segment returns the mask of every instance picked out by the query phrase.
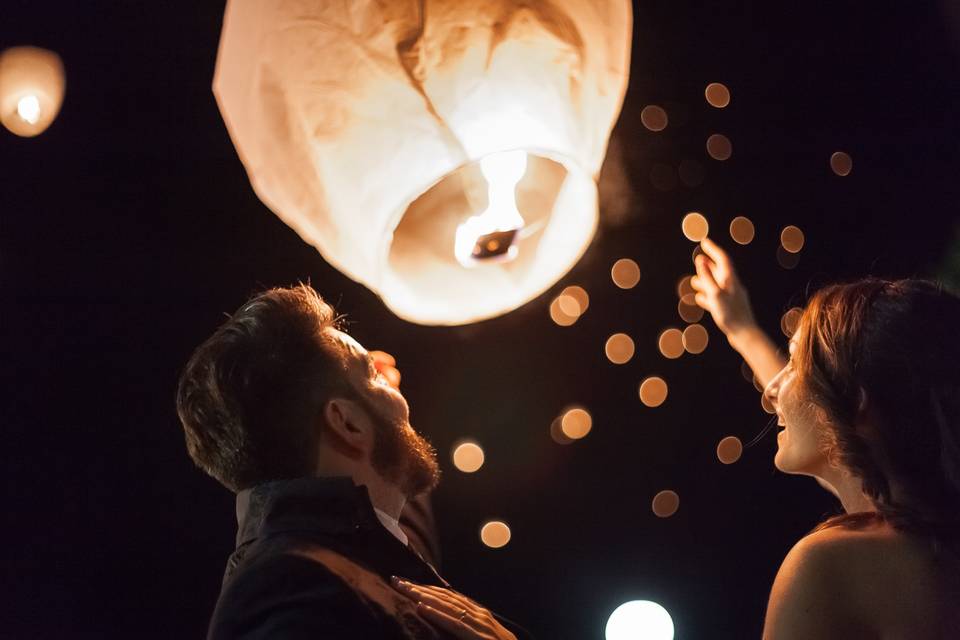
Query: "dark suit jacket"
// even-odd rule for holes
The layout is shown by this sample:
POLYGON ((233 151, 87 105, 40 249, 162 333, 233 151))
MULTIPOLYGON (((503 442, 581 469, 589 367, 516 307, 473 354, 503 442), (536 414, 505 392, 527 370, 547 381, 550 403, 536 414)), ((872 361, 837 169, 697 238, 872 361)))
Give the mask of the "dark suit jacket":
MULTIPOLYGON (((350 478, 306 478, 268 483, 239 494, 237 548, 228 561, 223 587, 209 627, 208 640, 300 640, 402 640, 437 640, 450 637, 419 616, 415 603, 392 588, 389 581, 393 574, 419 583, 449 586, 422 557, 387 531, 376 517, 365 487, 355 486, 350 478)), ((523 630, 504 620, 500 621, 520 638, 528 637, 523 630)))

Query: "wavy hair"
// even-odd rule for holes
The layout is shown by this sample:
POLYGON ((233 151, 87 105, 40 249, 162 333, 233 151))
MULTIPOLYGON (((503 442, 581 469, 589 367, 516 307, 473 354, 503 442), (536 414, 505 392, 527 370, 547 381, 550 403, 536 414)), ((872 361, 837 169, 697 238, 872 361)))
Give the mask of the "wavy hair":
POLYGON ((251 298, 195 350, 180 376, 177 393, 177 411, 184 429, 188 453, 197 466, 234 492, 268 481, 313 474, 319 433, 315 423, 323 402, 334 393, 349 391, 346 379, 346 363, 341 349, 326 329, 339 327, 335 311, 310 286, 302 284, 294 287, 269 289, 251 298))
POLYGON ((817 529, 838 526, 858 529, 880 519, 901 530, 956 540, 960 537, 960 338, 960 298, 933 282, 912 279, 892 281, 870 278, 851 283, 828 286, 813 295, 800 320, 794 359, 799 381, 831 426, 825 432, 827 458, 861 478, 864 491, 878 507, 876 513, 840 515, 826 520, 817 529), (894 482, 904 493, 895 499, 890 490, 894 482), (869 420, 858 420, 865 407, 869 420))

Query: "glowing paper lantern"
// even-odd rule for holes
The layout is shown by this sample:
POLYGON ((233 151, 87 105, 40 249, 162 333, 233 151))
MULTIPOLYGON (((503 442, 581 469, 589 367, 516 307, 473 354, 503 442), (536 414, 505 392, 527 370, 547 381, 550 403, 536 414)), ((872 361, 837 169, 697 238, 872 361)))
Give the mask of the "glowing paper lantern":
POLYGON ((65 86, 64 69, 60 58, 55 52, 35 47, 21 46, 7 49, 0 54, 0 123, 14 134, 25 137, 36 136, 48 128, 55 118, 62 104, 65 86))
POLYGON ((548 4, 501 0, 450 0, 428 3, 399 2, 262 2, 231 0, 227 5, 213 88, 233 141, 259 198, 337 268, 377 292, 397 315, 423 324, 461 324, 506 313, 545 291, 577 262, 592 238, 597 224, 597 177, 626 86, 632 13, 627 0, 556 0, 548 4))

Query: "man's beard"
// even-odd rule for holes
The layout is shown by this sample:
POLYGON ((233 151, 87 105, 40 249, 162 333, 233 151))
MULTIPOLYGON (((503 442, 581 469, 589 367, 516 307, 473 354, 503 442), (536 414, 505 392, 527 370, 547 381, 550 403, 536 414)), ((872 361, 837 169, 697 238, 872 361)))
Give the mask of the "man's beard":
POLYGON ((439 481, 440 473, 436 452, 430 443, 402 420, 392 420, 385 416, 365 398, 359 398, 377 427, 376 438, 371 456, 371 463, 375 471, 386 480, 397 486, 406 497, 411 498, 435 488, 439 481))

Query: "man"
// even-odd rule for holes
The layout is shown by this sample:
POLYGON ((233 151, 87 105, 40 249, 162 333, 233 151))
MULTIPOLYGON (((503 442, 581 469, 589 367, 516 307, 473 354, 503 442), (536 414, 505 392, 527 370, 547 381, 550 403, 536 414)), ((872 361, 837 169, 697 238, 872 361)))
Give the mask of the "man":
POLYGON ((302 286, 272 289, 253 297, 193 353, 181 377, 177 397, 178 414, 184 426, 188 452, 197 465, 237 495, 238 545, 228 562, 222 589, 209 629, 210 640, 241 638, 327 639, 516 638, 490 612, 455 592, 411 546, 399 520, 407 500, 433 489, 440 477, 434 449, 410 426, 407 402, 386 376, 395 373, 388 362, 378 361, 340 328, 335 313, 310 286, 302 286), (391 581, 394 575, 420 585, 391 581))

